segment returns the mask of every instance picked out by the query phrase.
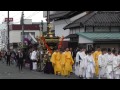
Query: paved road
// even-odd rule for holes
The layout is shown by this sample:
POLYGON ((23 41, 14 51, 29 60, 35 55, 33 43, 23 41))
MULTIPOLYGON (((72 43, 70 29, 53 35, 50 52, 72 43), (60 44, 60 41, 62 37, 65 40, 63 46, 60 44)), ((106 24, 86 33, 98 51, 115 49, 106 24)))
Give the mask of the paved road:
POLYGON ((68 77, 59 76, 50 74, 45 74, 42 72, 30 71, 29 69, 25 69, 24 67, 23 72, 24 73, 19 72, 18 68, 14 65, 8 66, 7 67, 6 63, 2 63, 0 60, 0 79, 78 79, 79 78, 74 75, 72 75, 68 78, 68 77))

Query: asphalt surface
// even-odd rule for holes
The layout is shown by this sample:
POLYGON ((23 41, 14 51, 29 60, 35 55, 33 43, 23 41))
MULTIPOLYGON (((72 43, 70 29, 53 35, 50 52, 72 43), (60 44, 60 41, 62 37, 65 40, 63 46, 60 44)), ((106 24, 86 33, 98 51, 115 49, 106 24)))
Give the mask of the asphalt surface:
POLYGON ((44 74, 43 72, 31 71, 27 68, 23 68, 23 72, 21 72, 18 70, 18 66, 17 68, 15 64, 10 66, 7 66, 6 63, 2 63, 2 61, 0 61, 0 79, 80 79, 73 74, 69 76, 71 77, 66 77, 50 74, 44 74))

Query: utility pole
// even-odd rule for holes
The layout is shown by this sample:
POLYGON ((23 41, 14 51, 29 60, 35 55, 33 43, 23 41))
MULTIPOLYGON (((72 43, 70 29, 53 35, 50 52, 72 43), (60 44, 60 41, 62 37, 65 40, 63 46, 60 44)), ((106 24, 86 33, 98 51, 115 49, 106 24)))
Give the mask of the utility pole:
POLYGON ((41 20, 41 30, 42 34, 41 34, 43 37, 43 20, 41 20))
POLYGON ((7 21, 8 29, 8 36, 7 41, 8 39, 7 49, 9 50, 10 49, 9 46, 9 10, 8 12, 8 17, 7 21))
MULTIPOLYGON (((43 52, 43 48, 42 47, 41 42, 39 42, 40 47, 38 48, 40 48, 39 51, 39 60, 40 58, 39 62, 40 60, 39 65, 39 71, 41 72, 43 67, 42 66, 43 60, 41 51, 42 52, 43 52)), ((43 36, 43 20, 41 20, 41 33, 42 31, 41 35, 43 36)), ((41 37, 41 36, 40 35, 40 37, 41 37)))
POLYGON ((21 23, 22 27, 22 48, 24 45, 24 11, 22 11, 21 23))
POLYGON ((50 18, 50 11, 47 11, 47 37, 49 37, 49 30, 50 18))

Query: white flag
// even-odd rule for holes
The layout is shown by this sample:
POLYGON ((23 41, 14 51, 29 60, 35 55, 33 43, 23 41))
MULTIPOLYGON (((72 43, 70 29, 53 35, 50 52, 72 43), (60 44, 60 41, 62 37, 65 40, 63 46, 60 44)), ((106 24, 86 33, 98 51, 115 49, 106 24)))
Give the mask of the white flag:
POLYGON ((29 33, 29 34, 34 41, 37 42, 37 41, 31 33, 29 33))

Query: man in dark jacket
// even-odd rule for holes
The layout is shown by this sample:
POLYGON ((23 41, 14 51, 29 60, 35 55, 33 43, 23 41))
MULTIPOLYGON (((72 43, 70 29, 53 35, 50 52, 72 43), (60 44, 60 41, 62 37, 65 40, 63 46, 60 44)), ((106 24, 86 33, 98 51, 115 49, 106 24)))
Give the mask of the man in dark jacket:
POLYGON ((21 49, 19 53, 18 51, 18 64, 19 70, 21 70, 22 72, 23 64, 23 53, 21 49))
POLYGON ((11 66, 10 65, 10 62, 11 54, 10 50, 8 50, 5 55, 7 58, 7 65, 11 66))

